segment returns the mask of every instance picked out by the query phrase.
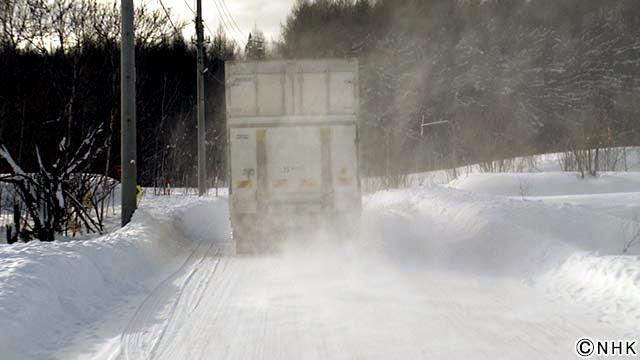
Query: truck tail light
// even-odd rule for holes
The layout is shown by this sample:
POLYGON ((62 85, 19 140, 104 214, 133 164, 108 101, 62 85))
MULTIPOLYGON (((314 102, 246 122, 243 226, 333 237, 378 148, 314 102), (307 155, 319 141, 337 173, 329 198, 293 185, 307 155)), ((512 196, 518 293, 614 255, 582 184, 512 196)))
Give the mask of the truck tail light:
POLYGON ((274 188, 282 188, 287 187, 288 183, 288 180, 286 179, 280 179, 278 180, 274 180, 272 184, 274 188))
POLYGON ((306 178, 302 179, 302 186, 304 187, 308 187, 308 188, 312 187, 316 187, 317 186, 317 182, 313 179, 311 178, 306 178))
POLYGON ((337 179, 337 184, 341 186, 350 186, 353 184, 353 180, 352 178, 340 177, 338 178, 337 179))
POLYGON ((250 188, 252 187, 252 183, 251 180, 241 180, 236 182, 236 188, 241 189, 245 189, 250 188))

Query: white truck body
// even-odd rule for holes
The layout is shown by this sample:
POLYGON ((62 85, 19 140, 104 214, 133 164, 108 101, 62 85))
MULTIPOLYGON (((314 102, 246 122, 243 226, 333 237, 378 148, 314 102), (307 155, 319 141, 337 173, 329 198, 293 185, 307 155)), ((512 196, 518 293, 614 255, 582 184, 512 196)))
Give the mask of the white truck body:
POLYGON ((358 137, 357 120, 359 104, 358 93, 358 66, 355 60, 304 60, 300 61, 226 62, 226 101, 229 159, 230 207, 235 238, 245 238, 257 236, 244 228, 253 226, 245 223, 263 224, 267 221, 278 227, 283 219, 293 219, 295 215, 310 214, 337 216, 359 214, 361 205, 360 184, 358 161, 358 137))

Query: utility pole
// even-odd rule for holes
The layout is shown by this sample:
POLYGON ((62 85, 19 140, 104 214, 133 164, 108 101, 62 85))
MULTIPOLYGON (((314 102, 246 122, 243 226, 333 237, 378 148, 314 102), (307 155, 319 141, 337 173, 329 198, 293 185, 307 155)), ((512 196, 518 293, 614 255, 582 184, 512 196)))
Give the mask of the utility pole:
POLYGON ((121 215, 121 223, 124 227, 130 220, 137 206, 136 199, 137 168, 136 159, 136 112, 135 73, 134 16, 134 9, 133 0, 121 0, 121 172, 121 204, 122 208, 121 215))
POLYGON ((196 28, 197 46, 197 130, 198 174, 198 187, 200 196, 205 195, 207 191, 206 180, 206 162, 205 133, 205 113, 204 74, 204 66, 203 33, 202 10, 201 0, 197 0, 197 11, 195 24, 196 28))

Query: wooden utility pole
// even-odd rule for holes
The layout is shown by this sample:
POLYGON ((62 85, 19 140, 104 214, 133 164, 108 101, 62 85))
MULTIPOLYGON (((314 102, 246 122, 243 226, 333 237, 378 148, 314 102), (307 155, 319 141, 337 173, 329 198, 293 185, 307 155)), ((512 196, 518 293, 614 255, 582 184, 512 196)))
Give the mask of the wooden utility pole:
POLYGON ((205 113, 204 74, 203 26, 202 17, 202 9, 201 0, 197 0, 197 11, 195 24, 196 28, 197 48, 197 127, 198 177, 198 187, 200 196, 205 195, 207 191, 206 178, 206 162, 205 133, 205 113))
POLYGON ((133 0, 121 0, 121 173, 121 223, 124 227, 130 220, 137 207, 136 200, 137 167, 136 160, 136 112, 135 71, 134 16, 134 9, 133 0))

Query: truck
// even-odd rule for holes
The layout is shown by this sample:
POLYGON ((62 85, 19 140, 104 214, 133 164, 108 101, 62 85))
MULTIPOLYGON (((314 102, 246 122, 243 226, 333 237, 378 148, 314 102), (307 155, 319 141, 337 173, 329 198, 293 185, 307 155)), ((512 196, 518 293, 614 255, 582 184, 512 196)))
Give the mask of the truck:
POLYGON ((358 126, 359 96, 357 59, 325 59, 319 60, 225 62, 225 70, 229 196, 232 231, 237 253, 257 253, 277 248, 280 239, 293 231, 321 227, 344 228, 357 220, 361 210, 361 191, 359 165, 358 126))

